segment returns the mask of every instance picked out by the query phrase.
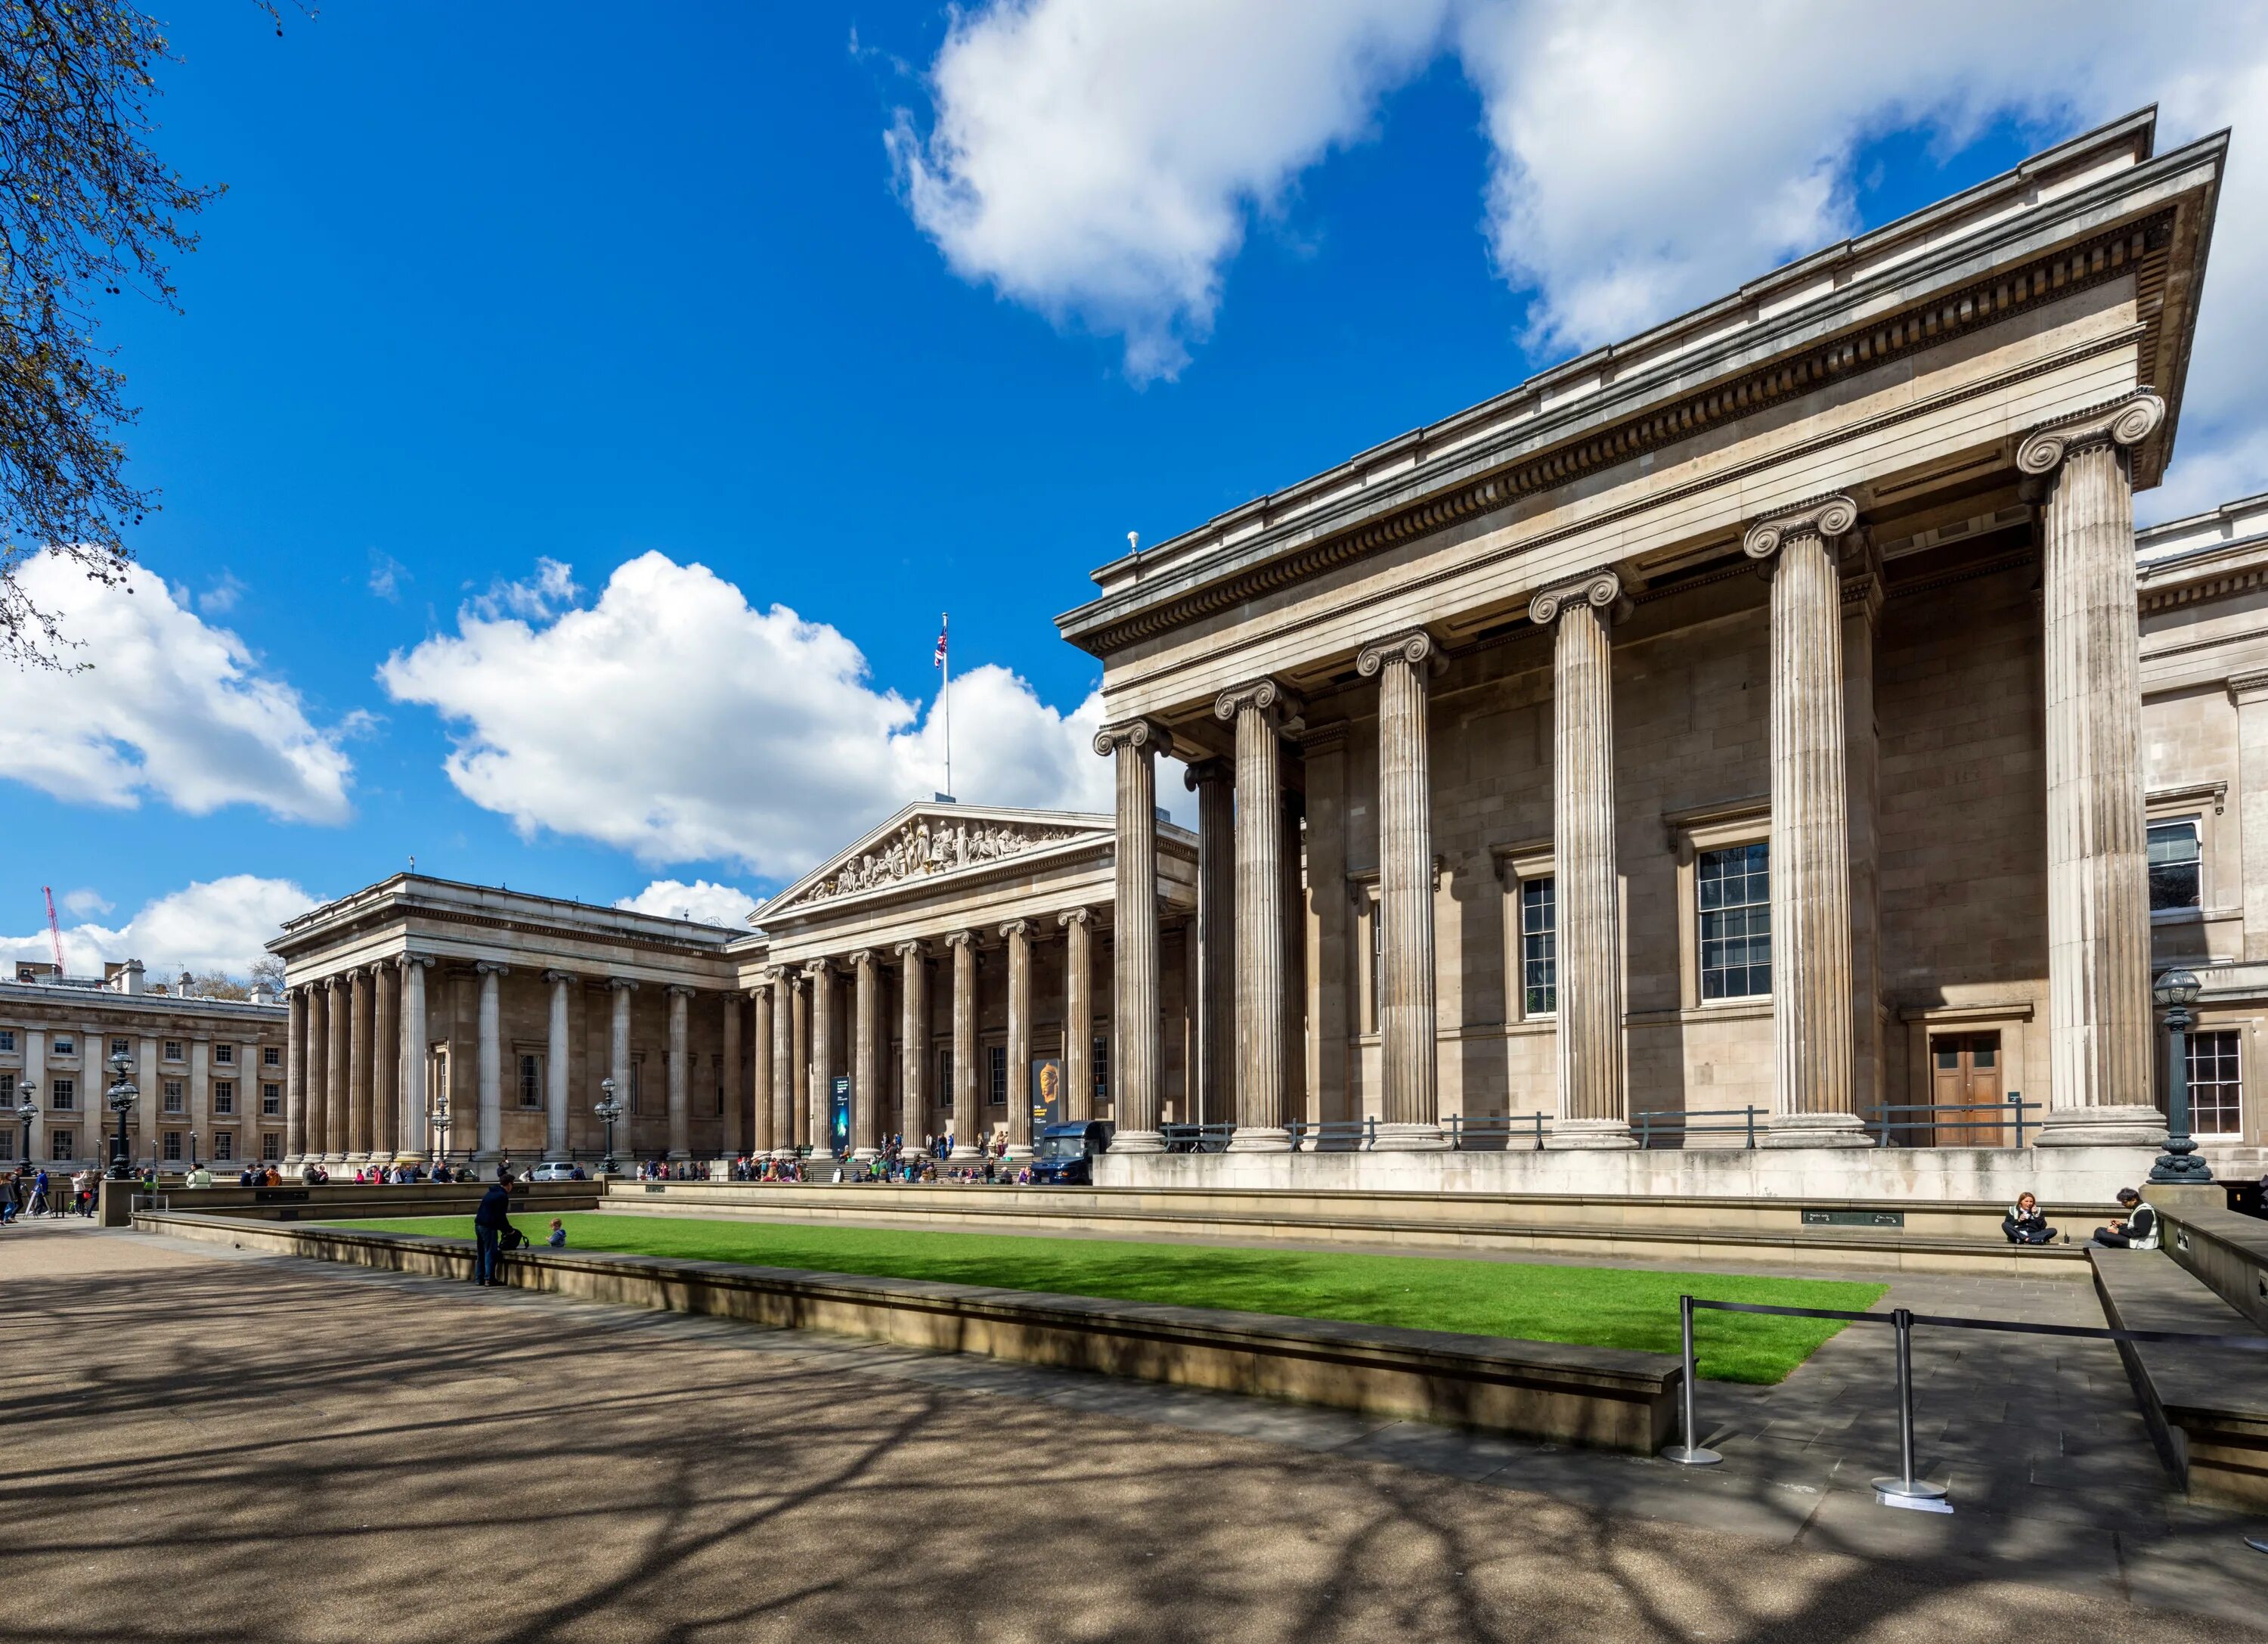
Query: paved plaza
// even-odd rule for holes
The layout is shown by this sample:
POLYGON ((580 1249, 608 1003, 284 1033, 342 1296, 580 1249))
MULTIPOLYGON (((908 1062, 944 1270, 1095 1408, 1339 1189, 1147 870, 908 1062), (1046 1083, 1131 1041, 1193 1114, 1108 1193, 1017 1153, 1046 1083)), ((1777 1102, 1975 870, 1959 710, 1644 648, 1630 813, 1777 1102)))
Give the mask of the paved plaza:
MULTIPOLYGON (((1882 1458, 1878 1337, 1846 1332, 1780 1390, 1704 1389, 1732 1460, 1717 1474, 1239 1399, 231 1252, 77 1225, 12 1228, 0 1248, 15 1353, 6 1361, 0 1640, 760 1639, 1557 1639, 2250 1640, 2268 1573, 2223 1518, 2172 1508, 2093 1347, 2026 1359, 2021 1338, 1955 1359, 1932 1349, 1924 1400, 1931 1453, 1963 1505, 1952 1519, 1884 1511, 1849 1486, 1882 1458)), ((2083 1304, 2083 1286, 2039 1285, 2030 1304, 2054 1316, 2083 1304)))

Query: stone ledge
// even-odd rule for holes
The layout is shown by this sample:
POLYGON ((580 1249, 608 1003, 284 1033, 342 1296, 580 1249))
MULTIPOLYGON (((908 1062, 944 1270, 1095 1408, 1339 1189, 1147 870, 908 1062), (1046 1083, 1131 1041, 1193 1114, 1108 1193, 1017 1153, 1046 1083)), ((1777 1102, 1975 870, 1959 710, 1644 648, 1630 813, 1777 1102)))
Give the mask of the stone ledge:
MULTIPOLYGON (((1683 1368, 1673 1356, 1644 1353, 938 1283, 592 1252, 517 1253, 504 1264, 510 1285, 588 1300, 726 1317, 772 1327, 814 1330, 915 1346, 1435 1422, 1587 1447, 1650 1455, 1670 1437, 1683 1368)), ((459 1279, 469 1277, 473 1253, 467 1241, 337 1228, 285 1227, 222 1215, 144 1212, 132 1218, 136 1229, 245 1249, 459 1279)))
MULTIPOLYGON (((2268 1503, 2268 1353, 2171 1343, 2118 1343, 2118 1348, 2161 1455, 2191 1500, 2263 1510, 2268 1503)), ((2164 1252, 2090 1250, 2088 1255, 2106 1320, 2115 1329, 2252 1335, 2257 1328, 2164 1252)))

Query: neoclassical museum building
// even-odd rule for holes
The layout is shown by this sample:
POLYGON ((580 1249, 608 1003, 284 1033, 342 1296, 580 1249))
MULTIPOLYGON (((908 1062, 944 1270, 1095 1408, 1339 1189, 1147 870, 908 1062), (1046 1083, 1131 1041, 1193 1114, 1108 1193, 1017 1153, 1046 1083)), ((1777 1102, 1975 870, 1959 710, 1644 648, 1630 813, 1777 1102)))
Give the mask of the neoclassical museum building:
POLYGON ((2161 483, 2174 448, 2226 148, 2219 136, 2159 155, 2148 111, 2046 151, 2008 173, 1103 567, 1059 632, 1101 661, 1115 817, 912 805, 762 908, 747 933, 401 875, 294 920, 276 944, 291 979, 290 1152, 349 1159, 427 1145, 428 1116, 446 1092, 453 1146, 491 1155, 596 1151, 600 1080, 626 1093, 625 1148, 690 1157, 828 1141, 843 1090, 850 1146, 1001 1129, 1023 1146, 1034 1110, 1116 1121, 1109 1179, 1451 1183, 1491 1152, 1518 1181, 1646 1183, 1638 1161, 1716 1153, 1818 1182, 1918 1183, 1916 1158, 2024 1146, 2029 1170, 2144 1165, 2165 1130, 2154 970, 2186 963, 2205 988, 2189 1067, 2201 1128, 2235 1168, 2263 1140, 2260 1028, 2268 1009, 2268 498, 2135 534, 2132 492, 2161 483), (1196 1119, 1234 1126, 1219 1154, 1165 1153, 1164 1130, 1196 1119), (1195 790, 1195 834, 1160 820, 1161 782, 1195 790))

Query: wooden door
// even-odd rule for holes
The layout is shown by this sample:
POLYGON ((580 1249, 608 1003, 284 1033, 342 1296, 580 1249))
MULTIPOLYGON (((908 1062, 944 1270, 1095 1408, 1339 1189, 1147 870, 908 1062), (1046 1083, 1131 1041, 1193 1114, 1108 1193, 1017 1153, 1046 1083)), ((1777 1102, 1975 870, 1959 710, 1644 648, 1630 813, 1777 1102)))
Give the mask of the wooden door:
MULTIPOLYGON (((2006 1123, 2007 1115, 1990 1110, 2003 1100, 1999 1032, 1931 1036, 1933 1102, 1938 1110, 1934 1146, 1996 1146, 2010 1145, 2013 1128, 2006 1123)), ((1916 1142, 1923 1141, 1922 1132, 1915 1132, 1916 1142)))

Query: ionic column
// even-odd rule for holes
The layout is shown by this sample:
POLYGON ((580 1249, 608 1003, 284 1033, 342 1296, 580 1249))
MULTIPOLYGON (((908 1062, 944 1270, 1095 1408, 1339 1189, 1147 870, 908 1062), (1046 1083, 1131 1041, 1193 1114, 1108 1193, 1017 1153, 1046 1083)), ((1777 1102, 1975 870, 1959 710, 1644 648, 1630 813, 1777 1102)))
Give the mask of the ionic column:
POLYGON ((854 979, 854 1049, 851 1099, 854 1158, 870 1161, 880 1153, 881 1065, 878 955, 872 949, 862 949, 851 955, 854 979))
POLYGON ((723 1105, 721 1152, 729 1158, 738 1158, 742 1151, 742 1111, 747 1105, 741 1074, 742 999, 737 992, 721 993, 722 1020, 723 1105))
POLYGON ((1163 1151, 1160 1131, 1162 1034, 1154 758, 1172 750, 1171 736, 1162 726, 1137 719, 1104 726, 1094 740, 1096 753, 1114 757, 1116 782, 1116 850, 1113 1036, 1116 1124, 1112 1148, 1124 1154, 1163 1151))
POLYGON ((570 989, 576 979, 569 973, 555 969, 542 971, 542 979, 550 985, 546 1055, 546 1160, 563 1161, 569 1157, 568 1120, 570 1043, 570 989))
POLYGON ((901 991, 902 1086, 899 1128, 908 1156, 924 1156, 931 1106, 927 1077, 929 1064, 930 1018, 927 985, 928 977, 925 945, 916 940, 899 944, 895 950, 902 967, 901 991))
POLYGON ((693 990, 682 984, 671 984, 666 989, 668 1002, 667 1100, 668 1157, 673 1160, 690 1159, 689 1125, 688 1004, 693 990))
POLYGON ((765 1157, 775 1152, 774 1095, 774 989, 768 981, 747 990, 753 1007, 752 1034, 750 1047, 751 1076, 749 1090, 743 1095, 752 1106, 751 1155, 765 1157))
POLYGON ((1775 1108, 1762 1145, 1777 1147, 1873 1145, 1853 1105, 1854 1060, 1845 711, 1842 658, 1838 544, 1856 523, 1857 509, 1849 498, 1833 494, 1757 521, 1743 538, 1749 557, 1771 561, 1770 887, 1775 1108))
MULTIPOLYGON (((307 1022, 306 988, 298 985, 287 992, 286 1094, 285 1110, 286 1124, 285 1157, 282 1163, 286 1171, 297 1168, 306 1150, 306 1038, 307 1022)), ((152 1080, 145 1080, 144 1114, 156 1113, 160 1087, 152 1080)), ((0 1122, 13 1123, 10 1116, 0 1112, 0 1122)))
POLYGON ((372 987, 368 969, 359 967, 348 973, 349 1006, 348 1118, 348 1158, 350 1162, 366 1161, 371 1155, 372 1115, 372 987))
POLYGON ((635 1157, 636 1148, 632 1134, 631 996, 639 987, 636 980, 615 977, 608 980, 611 999, 609 1077, 613 1082, 615 1099, 622 1110, 622 1128, 617 1138, 625 1143, 624 1150, 635 1157))
POLYGON ((952 1132, 958 1146, 968 1147, 980 1141, 977 1102, 977 1022, 976 934, 966 930, 951 933, 946 939, 953 966, 952 1132))
POLYGON ((1091 969, 1091 912, 1083 907, 1061 913, 1058 921, 1066 936, 1064 1075, 1068 1084, 1064 1116, 1069 1120, 1085 1122, 1093 1117, 1093 1006, 1091 969))
POLYGON ((2051 1075, 2050 1104, 2039 1144, 2158 1146, 2167 1131, 2154 1099, 2146 808, 2141 759, 2141 692, 2129 452, 2162 424, 2166 407, 2155 394, 2145 390, 2033 432, 2018 449, 2018 468, 2044 479, 2048 491, 2042 514, 2051 1075))
POLYGON ((793 1135, 789 1144, 818 1148, 821 1139, 813 1135, 809 1124, 814 1104, 811 1090, 810 1023, 812 989, 800 984, 803 978, 792 976, 788 979, 788 991, 792 1006, 792 1052, 791 1075, 793 1090, 793 1135))
POLYGON ((1198 1049, 1190 1106, 1195 1122, 1205 1123, 1231 1113, 1236 1060, 1234 1031, 1235 961, 1234 793, 1233 767, 1226 760, 1209 759, 1191 763, 1185 770, 1185 783, 1198 797, 1199 856, 1197 920, 1197 984, 1195 1008, 1198 1049))
POLYGON ((774 969, 769 991, 771 1000, 771 1130, 773 1155, 777 1158, 792 1158, 796 1150, 796 1049, 794 1026, 798 1014, 797 991, 792 975, 784 969, 774 969))
POLYGON ((306 1026, 302 1078, 306 1087, 306 1146, 301 1161, 320 1161, 326 1154, 328 1136, 328 984, 320 982, 302 985, 306 1026))
POLYGON ((394 1162, 401 1145, 399 1073, 400 1065, 399 974, 390 963, 379 963, 372 968, 373 999, 372 1037, 372 1149, 374 1160, 389 1167, 394 1162))
POLYGON ((509 968, 494 962, 477 962, 475 968, 480 978, 477 1026, 478 1117, 476 1163, 501 1160, 502 1054, 499 979, 509 968))
POLYGON ((1444 1148, 1447 1140, 1439 1124, 1433 910, 1433 853, 1432 843, 1427 716, 1429 676, 1439 666, 1438 645, 1429 632, 1419 629, 1373 642, 1358 652, 1357 672, 1380 681, 1379 852, 1382 952, 1379 1008, 1381 1045, 1382 1117, 1375 1139, 1376 1147, 1411 1150, 1444 1148))
POLYGON ((352 1012, 350 977, 336 975, 328 979, 327 1020, 328 1031, 326 1060, 325 1096, 326 1162, 345 1163, 350 1139, 349 1102, 350 1056, 350 1027, 352 1012))
POLYGON ((1005 923, 998 928, 1007 951, 1007 988, 1006 1055, 1008 1076, 1007 1105, 1007 1160, 1019 1161, 1031 1157, 1032 1120, 1031 1060, 1032 1055, 1031 940, 1035 927, 1031 921, 1019 919, 1005 923))
POLYGON ((834 1016, 836 977, 828 961, 817 961, 806 967, 811 986, 809 1013, 809 1108, 810 1141, 814 1157, 832 1156, 834 1143, 832 1130, 832 1087, 836 1071, 834 1016))
POLYGON ((1235 864, 1238 952, 1236 957, 1236 1128, 1228 1145, 1230 1151, 1285 1151, 1291 1144, 1285 1124, 1285 1014, 1287 982, 1285 969, 1279 734, 1299 713, 1298 702, 1275 681, 1265 679, 1225 691, 1215 701, 1216 716, 1234 725, 1236 750, 1235 864))
POLYGON ((401 1098, 403 1136, 423 1139, 423 1146, 410 1146, 409 1152, 430 1152, 432 1146, 428 1114, 430 1094, 428 1087, 429 1041, 426 973, 434 962, 428 956, 405 954, 401 960, 403 999, 401 1057, 402 1073, 401 1098))
POLYGON ((1636 1146, 1628 1122, 1624 1054, 1624 975, 1616 851, 1609 621, 1623 594, 1619 577, 1607 570, 1536 596, 1528 613, 1537 626, 1555 626, 1554 895, 1556 905, 1557 1096, 1549 1146, 1562 1148, 1624 1148, 1636 1146))

